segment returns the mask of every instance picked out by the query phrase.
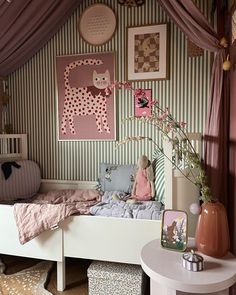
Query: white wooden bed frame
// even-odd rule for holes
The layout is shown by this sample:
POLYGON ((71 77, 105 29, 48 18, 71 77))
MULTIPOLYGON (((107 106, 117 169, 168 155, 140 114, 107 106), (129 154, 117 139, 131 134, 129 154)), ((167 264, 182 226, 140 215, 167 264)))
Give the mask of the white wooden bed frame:
MULTIPOLYGON (((47 231, 24 245, 19 244, 18 234, 13 214, 13 205, 0 204, 0 231, 1 235, 0 248, 0 253, 4 254, 28 257, 49 260, 57 262, 57 287, 58 291, 62 291, 66 288, 65 273, 65 258, 70 257, 109 261, 136 264, 140 264, 140 253, 143 246, 150 241, 160 237, 161 227, 161 221, 153 220, 145 220, 101 217, 93 216, 74 216, 70 217, 61 223, 58 229, 51 231, 47 231)), ((198 200, 198 190, 177 171, 173 170, 172 164, 166 159, 165 164, 165 208, 185 209, 188 212, 189 205, 193 202, 198 200)), ((27 134, 0 134, 0 161, 12 160, 27 159, 27 134)), ((97 183, 92 181, 74 181, 42 180, 40 192, 44 192, 55 189, 76 188, 88 189, 96 187, 97 183)), ((201 135, 195 133, 189 135, 198 152, 201 153, 201 135)), ((172 154, 172 147, 170 143, 166 142, 164 146, 165 153, 171 158, 172 154)), ((195 220, 191 217, 192 225, 190 222, 190 235, 194 233, 195 220)))

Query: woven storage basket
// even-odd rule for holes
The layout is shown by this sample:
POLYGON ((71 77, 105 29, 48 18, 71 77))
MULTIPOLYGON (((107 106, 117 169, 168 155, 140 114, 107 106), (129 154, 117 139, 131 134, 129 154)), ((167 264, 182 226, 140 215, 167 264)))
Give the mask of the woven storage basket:
POLYGON ((143 294, 143 288, 144 290, 143 281, 143 274, 141 266, 135 265, 125 264, 108 262, 94 261, 89 267, 87 272, 89 281, 89 295, 135 295, 139 295, 143 294))

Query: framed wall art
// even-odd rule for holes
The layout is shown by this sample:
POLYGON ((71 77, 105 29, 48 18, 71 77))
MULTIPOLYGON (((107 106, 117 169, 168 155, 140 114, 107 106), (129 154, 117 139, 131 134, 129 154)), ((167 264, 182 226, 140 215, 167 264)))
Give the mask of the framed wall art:
POLYGON ((148 117, 152 115, 152 108, 151 104, 152 98, 152 90, 150 89, 144 89, 141 95, 135 95, 134 98, 134 113, 135 117, 144 117, 148 116, 148 117))
POLYGON ((158 25, 151 25, 135 27, 129 27, 127 34, 128 39, 127 40, 128 47, 127 56, 127 79, 131 81, 134 80, 151 80, 166 79, 168 78, 167 49, 167 24, 160 24, 158 25))
POLYGON ((56 61, 56 67, 58 106, 58 132, 59 140, 116 140, 116 107, 114 91, 109 88, 110 83, 115 79, 114 75, 115 69, 115 56, 114 52, 108 52, 106 53, 87 54, 64 56, 57 56, 56 61))
POLYGON ((183 251, 186 249, 187 245, 187 214, 185 211, 177 210, 165 210, 163 213, 162 219, 162 223, 161 242, 162 247, 173 250, 183 251))
POLYGON ((92 45, 101 45, 109 41, 113 35, 115 31, 116 27, 116 18, 115 14, 112 9, 108 6, 104 4, 94 4, 89 6, 83 13, 80 19, 79 26, 79 30, 80 34, 85 41, 92 45))
POLYGON ((231 39, 232 45, 236 39, 236 2, 235 0, 231 8, 231 39))
POLYGON ((118 0, 118 2, 121 6, 122 5, 129 7, 134 7, 143 5, 145 2, 145 0, 118 0))

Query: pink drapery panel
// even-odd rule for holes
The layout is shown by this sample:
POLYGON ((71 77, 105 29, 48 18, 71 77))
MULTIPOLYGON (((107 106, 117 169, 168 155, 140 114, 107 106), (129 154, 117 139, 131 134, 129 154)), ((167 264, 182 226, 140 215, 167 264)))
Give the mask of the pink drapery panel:
POLYGON ((188 37, 193 43, 200 47, 208 50, 217 52, 221 47, 218 40, 217 35, 213 28, 210 25, 205 17, 195 5, 191 0, 156 0, 162 6, 165 11, 171 18, 180 28, 188 37))
MULTIPOLYGON (((230 130, 229 139, 230 137, 229 146, 229 182, 230 186, 229 191, 229 220, 231 225, 236 225, 236 117, 235 113, 236 109, 236 70, 234 67, 231 69, 230 76, 231 87, 230 92, 230 130)), ((236 255, 236 233, 235 226, 232 226, 230 229, 232 248, 233 253, 236 255)), ((236 61, 236 39, 230 49, 230 57, 231 61, 236 61)), ((234 295, 236 295, 236 287, 234 295)))
POLYGON ((8 2, 5 0, 0 0, 0 91, 0 133, 2 126, 2 89, 3 85, 1 77, 6 76, 17 69, 32 57, 56 32, 64 22, 65 22, 82 0, 15 0, 8 2))
POLYGON ((205 133, 205 155, 204 159, 207 173, 213 197, 220 200, 226 205, 227 195, 227 169, 228 153, 226 136, 228 132, 228 115, 225 116, 228 110, 226 109, 227 105, 224 101, 228 102, 227 91, 223 91, 224 74, 222 68, 223 60, 224 62, 226 56, 224 48, 219 43, 217 36, 217 34, 210 25, 205 17, 191 0, 157 0, 166 12, 187 36, 190 40, 198 46, 204 49, 215 52, 214 61, 212 71, 210 91, 208 102, 208 112, 205 133))
POLYGON ((3 80, 0 76, 0 134, 2 131, 2 104, 3 90, 3 80))
POLYGON ((8 2, 5 0, 0 0, 0 77, 3 77, 14 71, 32 57, 55 33, 59 28, 68 18, 79 4, 83 1, 79 0, 15 0, 8 2))

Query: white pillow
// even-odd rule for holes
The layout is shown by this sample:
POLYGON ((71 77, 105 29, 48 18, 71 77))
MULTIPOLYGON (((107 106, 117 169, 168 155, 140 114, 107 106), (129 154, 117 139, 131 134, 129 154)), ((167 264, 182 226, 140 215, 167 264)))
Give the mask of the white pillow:
MULTIPOLYGON (((23 160, 15 162, 21 166, 19 169, 12 166, 12 172, 8 179, 5 179, 1 166, 0 173, 0 200, 8 201, 20 199, 26 199, 31 197, 38 192, 40 185, 41 181, 40 170, 38 166, 35 162, 28 160, 23 160)), ((1 165, 2 166, 3 162, 1 165)))

